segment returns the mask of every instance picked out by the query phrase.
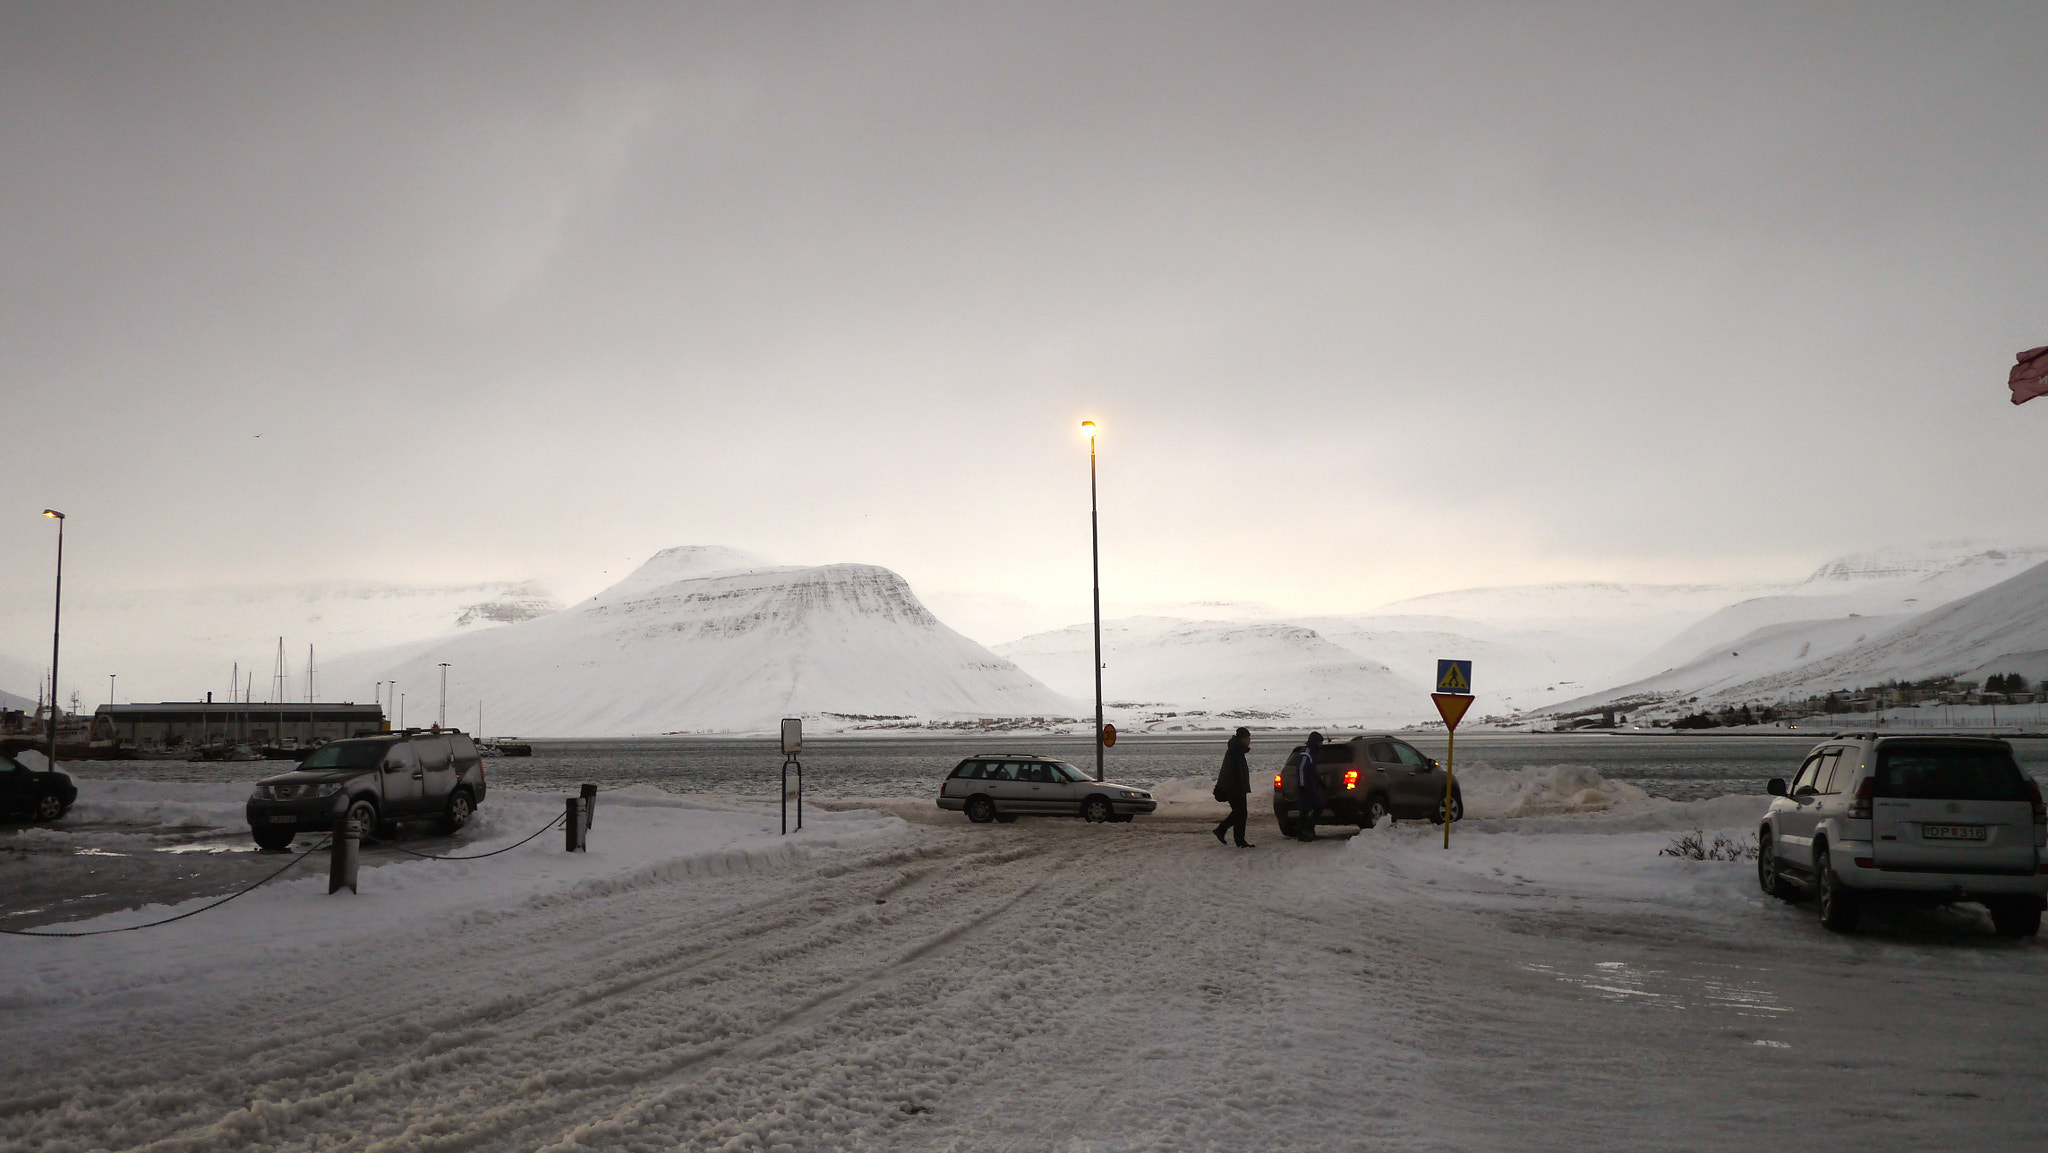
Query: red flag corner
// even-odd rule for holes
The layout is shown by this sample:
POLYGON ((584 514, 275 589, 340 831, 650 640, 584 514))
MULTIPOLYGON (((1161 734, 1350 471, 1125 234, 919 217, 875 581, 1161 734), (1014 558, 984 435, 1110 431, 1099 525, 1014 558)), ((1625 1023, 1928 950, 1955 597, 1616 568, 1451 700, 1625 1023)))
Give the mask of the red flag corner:
POLYGON ((2016 363, 2009 375, 2012 403, 2017 405, 2038 396, 2048 395, 2048 344, 2016 354, 2016 363))

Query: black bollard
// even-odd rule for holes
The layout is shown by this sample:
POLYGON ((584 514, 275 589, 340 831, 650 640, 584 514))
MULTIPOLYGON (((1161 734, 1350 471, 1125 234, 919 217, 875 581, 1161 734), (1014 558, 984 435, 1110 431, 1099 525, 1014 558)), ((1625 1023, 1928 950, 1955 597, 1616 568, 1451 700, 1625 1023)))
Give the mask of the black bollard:
POLYGON ((585 850, 585 828, 581 796, 566 797, 565 830, 565 851, 573 852, 585 850))
POLYGON ((343 817, 331 838, 330 895, 345 887, 352 893, 358 893, 358 857, 361 832, 353 820, 343 817))
POLYGON ((598 788, 594 783, 586 782, 581 785, 581 798, 583 802, 584 820, 584 827, 586 832, 594 826, 594 811, 598 788))

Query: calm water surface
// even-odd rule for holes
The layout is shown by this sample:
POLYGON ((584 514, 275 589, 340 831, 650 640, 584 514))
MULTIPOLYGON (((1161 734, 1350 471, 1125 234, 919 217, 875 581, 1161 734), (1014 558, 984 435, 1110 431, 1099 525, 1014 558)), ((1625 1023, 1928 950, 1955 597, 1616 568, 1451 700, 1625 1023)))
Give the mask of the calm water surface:
MULTIPOLYGON (((1609 780, 1626 781, 1656 796, 1687 801, 1730 794, 1761 795, 1768 777, 1791 777, 1802 755, 1826 734, 1781 736, 1472 734, 1457 741, 1457 768, 1512 769, 1569 765, 1590 767, 1609 780)), ((783 762, 774 738, 663 738, 533 742, 533 757, 489 759, 486 771, 492 785, 552 792, 572 791, 585 780, 606 788, 647 783, 675 793, 775 793, 783 762)), ((817 798, 931 796, 959 759, 977 753, 1021 752, 1054 756, 1093 769, 1093 745, 1087 736, 1025 735, 982 736, 916 735, 912 736, 809 738, 802 760, 806 795, 817 798)), ((1220 735, 1128 735, 1105 754, 1108 777, 1142 787, 1175 778, 1211 778, 1219 766, 1225 739, 1220 735)), ((65 763, 64 769, 82 777, 210 782, 258 780, 290 768, 282 762, 224 764, 134 761, 65 763)), ((1303 733, 1260 733, 1254 739, 1252 762, 1255 772, 1276 770, 1303 733)), ((2048 779, 2048 740, 2013 740, 2022 765, 2038 779, 2048 779)), ((1404 738, 1439 760, 1446 754, 1443 736, 1408 735, 1404 738)))

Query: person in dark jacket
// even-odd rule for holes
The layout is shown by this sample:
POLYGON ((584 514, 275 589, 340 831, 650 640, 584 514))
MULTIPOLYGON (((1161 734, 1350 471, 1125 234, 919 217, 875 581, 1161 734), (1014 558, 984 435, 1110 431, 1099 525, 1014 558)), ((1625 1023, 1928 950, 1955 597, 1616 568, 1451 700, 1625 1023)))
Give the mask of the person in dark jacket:
POLYGON ((1246 838, 1250 784, 1248 757, 1251 740, 1248 728, 1240 726, 1228 742, 1214 791, 1215 798, 1230 804, 1230 814, 1214 828, 1213 833, 1220 843, 1225 843, 1225 831, 1233 832, 1236 847, 1254 847, 1246 838))
POLYGON ((1298 811, 1300 815, 1296 838, 1305 842, 1318 839, 1314 831, 1314 816, 1322 806, 1320 772, 1316 765, 1315 753, 1325 739, 1320 732, 1311 732, 1307 737, 1305 746, 1296 753, 1290 762, 1289 771, 1294 773, 1298 811))

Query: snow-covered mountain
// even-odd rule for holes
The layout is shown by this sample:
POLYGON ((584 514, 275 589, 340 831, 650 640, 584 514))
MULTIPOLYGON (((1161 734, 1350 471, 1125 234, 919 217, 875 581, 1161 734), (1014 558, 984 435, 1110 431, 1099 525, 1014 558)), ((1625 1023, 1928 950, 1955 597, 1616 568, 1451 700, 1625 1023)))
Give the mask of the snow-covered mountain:
MULTIPOLYGON (((280 586, 225 586, 108 592, 66 585, 62 670, 66 699, 75 688, 88 709, 106 700, 109 673, 118 674, 117 690, 121 701, 191 700, 213 691, 226 698, 231 671, 238 663, 244 678, 252 674, 255 700, 271 700, 278 639, 284 637, 288 678, 284 699, 304 699, 307 646, 315 648, 317 691, 324 698, 345 699, 351 694, 325 675, 329 660, 343 653, 501 627, 540 616, 561 607, 545 589, 531 582, 497 581, 428 586, 361 582, 327 582, 280 586)), ((0 613, 0 634, 12 646, 40 636, 40 646, 7 651, 6 656, 37 671, 22 684, 32 690, 38 674, 47 673, 49 605, 39 603, 0 613)), ((372 689, 364 684, 353 695, 367 701, 372 689)))
POLYGON ((435 720, 441 662, 449 662, 449 723, 468 725, 482 701, 487 730, 538 736, 611 736, 684 732, 768 731, 784 716, 802 716, 824 729, 883 723, 1050 719, 1080 716, 1081 707, 937 620, 896 573, 872 565, 778 566, 729 550, 682 548, 663 551, 610 589, 560 612, 488 631, 337 660, 327 668, 359 685, 395 680, 408 698, 407 723, 435 720))
POLYGON ((1751 700, 1795 697, 1898 680, 1918 680, 1940 675, 1959 675, 1976 681, 1992 673, 2018 672, 2034 680, 2048 675, 2048 563, 2039 564, 1991 587, 1899 622, 1835 653, 1733 685, 1722 696, 1747 695, 1751 700))
MULTIPOLYGON (((1124 723, 1148 726, 1187 724, 1194 713, 1209 718, 1205 727, 1220 727, 1248 720, 1311 724, 1391 725, 1418 720, 1431 707, 1423 685, 1295 623, 1263 621, 1239 622, 1157 617, 1135 617, 1103 622, 1104 699, 1124 723)), ((997 652, 1071 697, 1092 702, 1093 626, 1076 625, 997 646, 997 652)))

